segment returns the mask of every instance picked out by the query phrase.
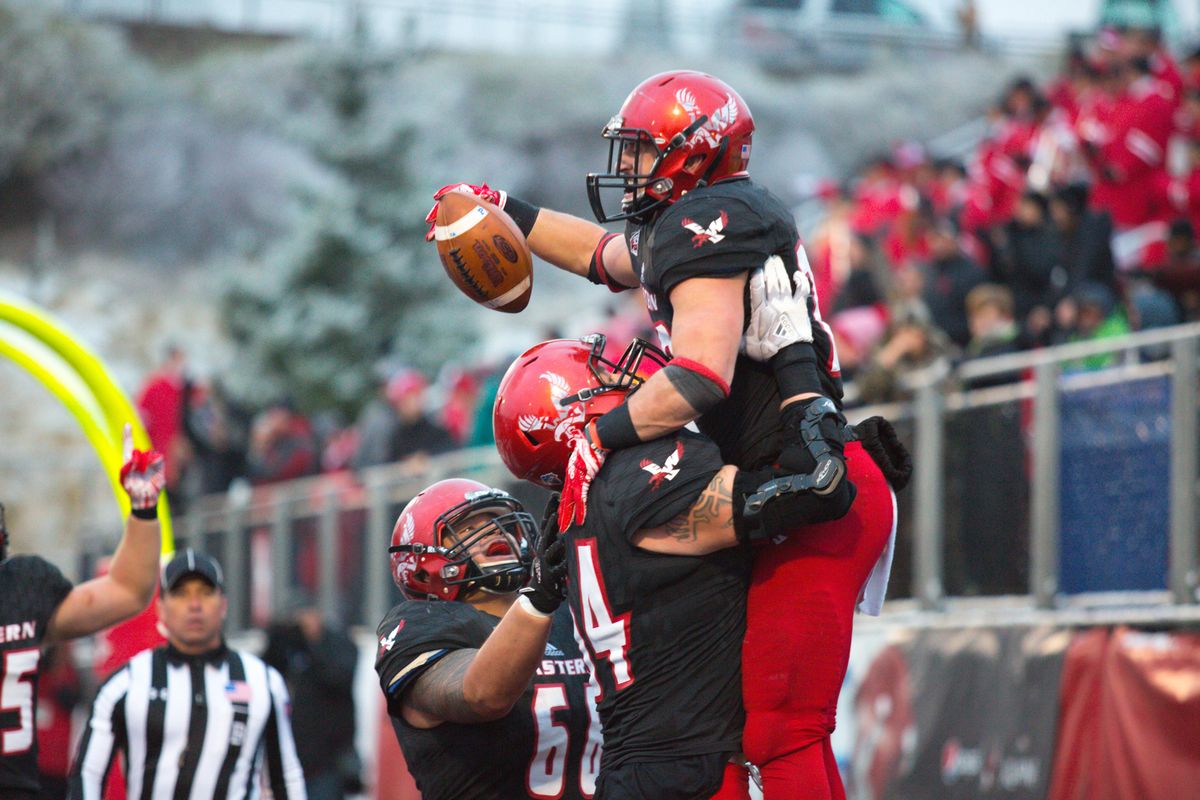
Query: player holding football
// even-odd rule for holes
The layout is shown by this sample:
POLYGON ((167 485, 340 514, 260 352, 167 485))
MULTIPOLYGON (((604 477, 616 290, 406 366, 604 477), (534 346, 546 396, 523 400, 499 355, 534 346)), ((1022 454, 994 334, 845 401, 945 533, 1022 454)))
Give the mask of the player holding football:
POLYGON ((396 736, 424 800, 511 800, 518 797, 584 799, 592 796, 600 761, 600 735, 589 690, 589 676, 575 639, 568 610, 560 607, 564 572, 561 545, 548 551, 552 538, 528 562, 525 543, 537 538, 533 520, 514 497, 472 480, 451 479, 432 484, 406 505, 395 526, 390 549, 393 579, 408 599, 394 607, 380 624, 376 667, 396 736), (516 593, 531 579, 524 595, 516 593))
MULTIPOLYGON (((834 512, 847 510, 857 491, 858 498, 844 523, 830 523, 822 537, 863 544, 833 548, 800 536, 758 551, 754 561, 744 653, 747 757, 762 767, 767 790, 791 797, 799 786, 825 786, 819 797, 842 797, 842 787, 827 750, 837 692, 828 690, 844 672, 852 607, 840 600, 856 594, 894 528, 894 506, 887 482, 859 444, 844 449, 840 372, 830 332, 820 318, 817 296, 806 291, 813 279, 791 215, 781 201, 750 181, 747 172, 754 122, 739 94, 716 77, 680 70, 654 76, 636 87, 602 132, 610 144, 609 172, 587 176, 589 198, 600 222, 626 220, 624 236, 577 217, 537 207, 481 185, 453 184, 438 191, 471 191, 503 207, 525 233, 532 251, 550 263, 617 291, 640 286, 659 336, 674 356, 671 366, 650 377, 634 396, 571 436, 572 455, 563 479, 562 523, 585 521, 589 485, 610 451, 637 445, 693 421, 718 444, 725 461, 751 470, 775 462, 791 472, 810 476, 807 492, 834 512), (775 257, 790 286, 795 281, 803 311, 804 331, 781 329, 778 341, 746 341, 751 303, 748 275, 775 257), (837 583, 838 613, 831 614, 829 594, 814 593, 815 609, 802 606, 799 587, 820 569, 827 575, 822 585, 837 583), (609 189, 621 193, 620 211, 609 213, 602 195, 609 189), (781 656, 804 651, 821 642, 821 658, 781 656)), ((905 480, 902 470, 891 477, 898 485, 905 480)))
MULTIPOLYGON (((441 188, 436 198, 450 191, 473 192, 503 208, 525 234, 532 252, 556 266, 618 291, 641 286, 653 324, 673 362, 630 400, 598 419, 574 440, 573 468, 564 481, 561 517, 581 522, 588 482, 608 452, 671 432, 693 421, 717 443, 728 462, 751 467, 775 460, 797 472, 815 473, 818 460, 830 462, 818 491, 833 504, 847 505, 851 488, 844 484, 840 370, 829 329, 821 322, 816 297, 811 297, 812 341, 788 350, 779 360, 789 362, 782 391, 770 366, 738 353, 749 317, 748 275, 772 256, 781 259, 790 277, 798 272, 811 277, 791 214, 781 201, 751 181, 747 173, 754 123, 748 107, 733 89, 716 78, 698 72, 676 71, 653 76, 635 88, 602 132, 610 144, 609 172, 587 176, 588 195, 599 222, 625 221, 623 236, 575 216, 533 206, 500 191, 460 183, 441 188), (620 210, 611 212, 605 205, 607 191, 620 192, 620 210), (783 428, 795 432, 795 444, 783 445, 780 434, 783 428), (781 409, 781 397, 792 400, 781 409)), ((427 219, 433 224, 437 205, 427 219)))
MULTIPOLYGON (((738 787, 729 758, 740 750, 742 683, 739 679, 751 543, 794 531, 799 522, 826 519, 827 507, 808 492, 789 490, 791 482, 809 480, 773 466, 747 471, 725 463, 709 438, 683 430, 616 452, 597 472, 584 525, 572 523, 567 532, 568 600, 600 689, 598 707, 603 725, 605 750, 597 790, 597 798, 710 798, 721 787, 721 798, 744 797, 745 781, 738 787)), ((553 340, 533 346, 513 363, 499 385, 494 415, 496 442, 503 461, 516 476, 547 486, 558 485, 568 469, 572 453, 571 435, 645 387, 662 362, 652 347, 636 340, 617 363, 604 358, 604 336, 575 340, 553 340)), ((835 542, 842 555, 883 545, 865 535, 858 542, 835 542)), ((795 535, 802 538, 812 531, 828 547, 819 525, 795 535)))
POLYGON ((119 479, 133 506, 107 575, 73 586, 54 565, 37 556, 7 556, 8 536, 0 506, 0 711, 0 797, 11 800, 40 798, 37 762, 36 709, 41 647, 50 643, 90 635, 137 614, 149 604, 157 581, 161 531, 157 519, 157 500, 165 481, 163 455, 133 449, 129 425, 124 432, 124 460, 119 479))

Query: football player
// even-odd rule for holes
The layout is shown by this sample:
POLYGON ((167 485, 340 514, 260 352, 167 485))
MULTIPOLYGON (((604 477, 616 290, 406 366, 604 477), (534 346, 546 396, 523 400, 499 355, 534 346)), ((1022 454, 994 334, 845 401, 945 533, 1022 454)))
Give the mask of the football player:
MULTIPOLYGON (((586 521, 567 530, 568 600, 599 690, 598 706, 604 733, 604 751, 596 798, 710 798, 721 788, 723 798, 740 796, 730 758, 741 749, 742 714, 740 669, 750 563, 748 543, 791 531, 799 522, 827 520, 845 513, 791 484, 809 480, 772 466, 746 471, 725 463, 716 445, 703 435, 683 430, 614 453, 598 471, 589 495, 586 521)), ((560 485, 572 458, 571 434, 646 387, 666 358, 636 339, 617 362, 606 359, 603 335, 577 340, 552 340, 531 347, 512 364, 499 385, 493 426, 501 458, 516 476, 548 487, 560 485)), ((805 610, 788 606, 778 624, 805 610)), ((834 543, 839 550, 859 548, 859 543, 834 543)))
MULTIPOLYGON (((746 334, 753 310, 748 275, 776 257, 789 279, 812 285, 811 271, 790 213, 783 203, 750 180, 747 171, 754 123, 747 105, 734 90, 714 76, 678 70, 654 76, 636 87, 602 132, 610 144, 609 171, 588 176, 588 194, 599 222, 626 221, 622 235, 580 218, 535 206, 483 185, 452 184, 438 191, 471 191, 504 208, 525 233, 532 251, 548 262, 617 291, 640 286, 663 345, 675 356, 671 368, 649 378, 641 390, 572 436, 571 464, 563 478, 562 522, 583 521, 589 482, 609 452, 673 431, 692 421, 720 447, 724 462, 751 470, 776 462, 792 473, 809 475, 808 491, 831 512, 848 508, 860 473, 870 484, 870 498, 861 496, 844 527, 845 536, 862 537, 869 528, 873 542, 895 528, 890 489, 859 444, 852 449, 858 464, 847 462, 841 414, 841 376, 831 332, 821 319, 815 291, 803 298, 808 342, 798 335, 764 362, 765 351, 747 347, 746 334), (620 194, 619 209, 613 211, 605 200, 608 191, 620 194)), ((798 609, 798 582, 778 566, 805 553, 805 537, 792 537, 779 546, 759 548, 754 558, 745 664, 773 665, 782 639, 791 653, 820 638, 821 613, 794 613, 780 620, 775 612, 780 602, 798 609)), ((762 765, 812 746, 816 727, 807 721, 799 731, 771 737, 778 711, 798 704, 811 709, 807 677, 796 681, 789 671, 808 661, 794 658, 765 684, 747 673, 747 756, 762 765)), ((849 635, 844 610, 835 618, 830 673, 817 683, 832 684, 849 635)), ((863 585, 854 581, 874 544, 845 562, 853 567, 835 573, 844 586, 839 595, 858 592, 863 585)), ((782 786, 799 781, 797 769, 769 771, 782 786)), ((882 433, 870 446, 886 456, 882 433)), ((896 486, 906 480, 900 468, 890 474, 896 486)), ((889 444, 899 463, 905 459, 892 437, 889 444)), ((823 731, 833 720, 823 712, 823 731)), ((891 431, 875 425, 871 433, 891 431)), ((830 792, 839 797, 840 781, 830 792)))
POLYGON ((485 185, 451 184, 437 191, 436 198, 450 191, 472 192, 502 207, 526 235, 531 250, 545 261, 616 291, 640 287, 664 350, 673 356, 672 366, 649 380, 642 391, 593 422, 574 439, 573 468, 563 480, 561 523, 584 521, 587 485, 608 452, 675 431, 693 421, 718 444, 727 462, 750 468, 776 461, 792 471, 821 475, 818 493, 829 495, 831 504, 845 506, 852 488, 844 482, 840 370, 830 330, 820 319, 816 296, 811 297, 812 340, 779 354, 793 363, 784 373, 789 383, 781 388, 770 366, 738 352, 749 317, 748 275, 772 256, 782 259, 789 274, 811 272, 789 209, 777 198, 751 181, 747 172, 755 123, 748 107, 735 90, 713 76, 691 71, 672 71, 653 76, 636 87, 601 132, 610 145, 608 171, 587 176, 588 197, 599 223, 625 222, 624 234, 611 233, 591 221, 535 206, 485 185), (794 431, 795 444, 787 447, 779 435, 784 428, 794 431), (619 207, 613 210, 611 192, 619 197, 619 207))
POLYGON ((554 547, 554 536, 540 540, 532 559, 527 557, 527 544, 538 534, 532 518, 513 496, 470 479, 445 479, 425 489, 406 505, 394 528, 390 551, 393 579, 408 599, 393 608, 380 625, 376 668, 397 739, 424 800, 511 800, 515 798, 591 798, 600 761, 600 736, 589 688, 589 674, 575 639, 569 612, 562 607, 562 546, 554 547))
POLYGON ((73 586, 53 564, 35 555, 7 556, 8 535, 0 505, 0 719, 0 797, 13 800, 40 798, 37 762, 36 708, 41 648, 44 644, 90 635, 139 613, 150 603, 157 582, 161 532, 157 518, 157 500, 165 481, 163 456, 155 451, 145 452, 133 449, 129 425, 124 428, 124 460, 119 479, 133 506, 107 575, 73 586))

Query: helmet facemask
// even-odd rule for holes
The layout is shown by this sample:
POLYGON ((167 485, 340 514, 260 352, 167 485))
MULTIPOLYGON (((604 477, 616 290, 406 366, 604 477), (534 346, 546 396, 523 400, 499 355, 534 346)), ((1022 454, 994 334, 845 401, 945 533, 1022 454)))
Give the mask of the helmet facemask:
POLYGON ((524 511, 518 502, 506 493, 490 490, 479 492, 439 515, 434 524, 434 545, 418 543, 392 545, 389 549, 391 554, 409 552, 419 556, 430 554, 438 556, 427 562, 428 567, 436 566, 438 573, 436 581, 429 577, 428 583, 458 588, 450 598, 462 598, 477 590, 493 594, 509 594, 521 588, 527 579, 530 557, 527 544, 537 531, 532 515, 524 511), (486 515, 491 517, 472 529, 471 523, 486 515), (492 538, 482 553, 478 551, 478 545, 492 538))
POLYGON ((669 359, 662 350, 642 339, 633 339, 617 361, 613 362, 604 355, 608 339, 602 334, 590 334, 580 340, 592 346, 586 365, 602 388, 590 390, 590 394, 585 395, 583 391, 562 400, 563 405, 606 391, 619 391, 628 395, 637 390, 645 380, 642 362, 646 359, 655 366, 655 371, 666 365, 669 359))
POLYGON ((499 514, 473 530, 466 531, 467 523, 481 513, 477 511, 455 523, 448 520, 439 526, 439 535, 448 563, 442 570, 444 583, 451 586, 462 585, 464 595, 477 589, 492 594, 507 594, 517 591, 525 584, 528 574, 530 555, 526 544, 536 533, 535 521, 527 511, 512 511, 499 514), (481 553, 472 553, 475 546, 492 538, 481 553), (477 558, 486 560, 482 564, 477 558))
POLYGON ((602 223, 631 219, 639 223, 648 222, 656 212, 674 199, 675 179, 668 176, 678 172, 690 152, 685 146, 691 137, 709 118, 702 115, 682 131, 674 135, 669 141, 659 142, 647 129, 624 127, 624 120, 619 116, 612 119, 602 132, 602 137, 609 141, 608 171, 604 173, 589 173, 586 180, 589 202, 598 221, 602 223), (606 213, 603 194, 621 190, 620 213, 606 213), (645 155, 654 155, 648 172, 638 171, 645 155))

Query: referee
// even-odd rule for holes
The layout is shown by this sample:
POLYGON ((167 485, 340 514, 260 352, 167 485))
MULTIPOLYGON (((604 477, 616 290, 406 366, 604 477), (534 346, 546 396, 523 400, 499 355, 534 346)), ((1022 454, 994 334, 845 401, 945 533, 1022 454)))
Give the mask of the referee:
POLYGON ((305 785, 290 726, 288 693, 280 674, 255 656, 227 648, 221 630, 227 607, 220 565, 207 555, 188 549, 175 556, 163 570, 157 610, 168 640, 167 646, 141 652, 105 681, 98 691, 72 773, 69 796, 74 800, 99 800, 116 751, 123 751, 128 798, 144 800, 253 800, 267 781, 276 800, 305 799, 305 785))

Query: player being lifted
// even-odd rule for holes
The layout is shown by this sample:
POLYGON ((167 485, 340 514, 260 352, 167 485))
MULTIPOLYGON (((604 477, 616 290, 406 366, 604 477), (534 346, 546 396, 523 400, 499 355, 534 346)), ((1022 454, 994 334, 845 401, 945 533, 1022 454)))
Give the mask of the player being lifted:
POLYGON ((0 505, 0 661, 0 797, 13 800, 40 798, 37 764, 36 707, 41 647, 49 643, 90 635, 139 613, 150 603, 157 582, 161 532, 157 518, 157 500, 165 482, 164 461, 161 453, 134 450, 129 425, 124 430, 124 463, 120 471, 120 482, 130 498, 132 508, 107 575, 73 586, 54 565, 36 555, 7 556, 8 535, 0 505))
MULTIPOLYGON (((724 462, 751 470, 776 462, 790 473, 809 476, 805 489, 834 516, 850 508, 859 474, 869 481, 872 498, 860 501, 847 529, 886 540, 895 523, 890 491, 874 463, 856 445, 849 464, 844 449, 840 371, 830 331, 821 320, 816 295, 800 295, 806 332, 780 330, 781 341, 755 351, 745 343, 751 301, 748 276, 773 257, 784 272, 787 286, 811 286, 811 275, 791 214, 781 201, 751 181, 747 173, 754 123, 745 101, 726 83, 700 72, 676 71, 653 76, 636 87, 601 133, 610 144, 609 171, 587 176, 588 195, 599 222, 625 221, 622 235, 580 218, 535 206, 484 186, 453 184, 438 191, 471 191, 503 207, 526 235, 533 252, 550 263, 617 291, 640 286, 663 344, 674 357, 670 366, 649 378, 637 393, 571 436, 571 457, 563 477, 562 525, 585 521, 589 485, 609 453, 673 432, 692 421, 719 446, 724 462), (610 190, 620 196, 619 210, 611 211, 605 197, 610 190)), ((748 757, 764 767, 764 779, 784 788, 823 779, 836 798, 842 787, 819 751, 827 745, 829 715, 822 710, 820 724, 808 719, 775 736, 780 715, 796 717, 796 704, 811 709, 817 700, 806 696, 809 676, 793 677, 805 659, 781 660, 779 652, 796 652, 825 637, 821 609, 778 617, 779 608, 797 609, 796 582, 813 569, 795 562, 812 555, 796 536, 779 546, 759 549, 754 560, 745 646, 747 723, 745 745, 748 757)), ((817 683, 830 683, 849 637, 839 616, 829 674, 817 683)), ((865 547, 841 575, 843 594, 861 589, 850 580, 873 548, 865 547)))

